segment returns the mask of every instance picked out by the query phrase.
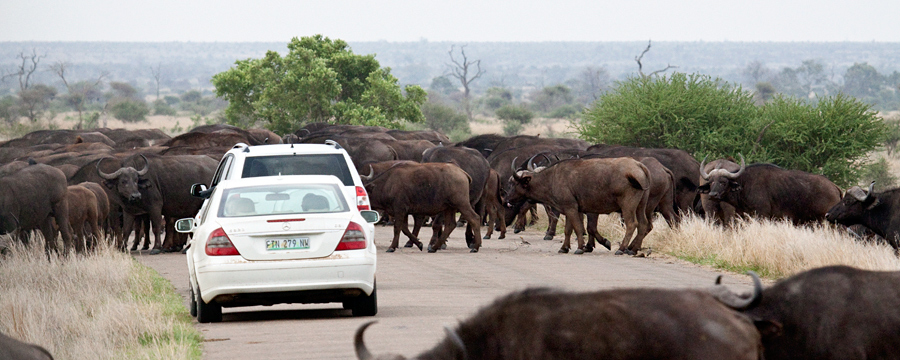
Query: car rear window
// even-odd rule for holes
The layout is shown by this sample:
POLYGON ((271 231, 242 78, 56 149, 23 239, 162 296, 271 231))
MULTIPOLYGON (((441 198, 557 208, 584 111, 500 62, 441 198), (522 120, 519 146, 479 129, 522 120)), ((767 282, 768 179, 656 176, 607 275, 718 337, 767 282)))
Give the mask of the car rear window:
POLYGON ((218 210, 218 217, 238 217, 283 214, 323 213, 348 212, 349 208, 340 187, 334 184, 290 184, 286 185, 245 187, 228 189, 223 192, 223 199, 218 210))
POLYGON ((353 186, 354 182, 343 154, 306 154, 302 155, 285 155, 246 157, 242 172, 242 178, 285 175, 333 175, 339 178, 345 186, 353 186))

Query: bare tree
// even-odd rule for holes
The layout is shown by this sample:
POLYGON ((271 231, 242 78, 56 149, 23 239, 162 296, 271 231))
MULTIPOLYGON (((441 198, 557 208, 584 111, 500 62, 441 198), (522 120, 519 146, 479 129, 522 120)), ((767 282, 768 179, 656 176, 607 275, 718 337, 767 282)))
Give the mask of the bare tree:
POLYGON ((20 86, 20 92, 28 90, 31 85, 30 82, 33 74, 38 70, 40 59, 46 56, 44 55, 38 55, 36 49, 32 49, 32 54, 28 55, 23 51, 18 54, 17 58, 21 59, 21 63, 16 70, 3 74, 2 80, 15 77, 17 78, 20 86))
POLYGON ((460 46, 461 61, 457 61, 454 55, 454 49, 455 45, 451 45, 451 49, 448 53, 453 65, 447 64, 450 69, 449 75, 457 79, 463 87, 464 91, 465 110, 470 121, 473 117, 470 102, 470 85, 482 75, 486 72, 480 66, 480 60, 470 61, 465 53, 464 49, 466 45, 460 46), (470 75, 472 65, 476 68, 473 75, 470 75))
POLYGON ((156 96, 155 100, 159 100, 160 98, 160 89, 161 67, 161 63, 158 63, 157 67, 154 69, 152 66, 150 67, 151 73, 155 81, 156 87, 156 96))
POLYGON ((663 69, 657 70, 647 75, 644 74, 642 70, 643 65, 641 61, 643 57, 650 49, 652 41, 648 40, 648 45, 640 55, 635 57, 635 61, 637 62, 639 69, 639 73, 642 77, 646 78, 657 75, 657 74, 662 73, 672 68, 678 68, 678 66, 673 66, 667 63, 667 66, 663 69))
POLYGON ((83 115, 84 107, 92 92, 97 92, 102 82, 102 79, 108 74, 105 72, 101 73, 93 83, 85 81, 70 84, 66 76, 67 63, 60 61, 50 66, 50 69, 58 75, 68 90, 67 102, 77 110, 78 114, 78 122, 75 129, 82 129, 83 125, 83 115))
POLYGON ((599 67, 587 66, 581 73, 581 79, 584 87, 582 91, 586 95, 588 101, 596 101, 602 91, 609 83, 609 75, 605 68, 599 67))
POLYGON ((766 68, 765 64, 758 60, 755 60, 750 63, 747 66, 742 72, 743 75, 751 81, 754 85, 768 80, 771 76, 772 71, 767 67, 766 68))

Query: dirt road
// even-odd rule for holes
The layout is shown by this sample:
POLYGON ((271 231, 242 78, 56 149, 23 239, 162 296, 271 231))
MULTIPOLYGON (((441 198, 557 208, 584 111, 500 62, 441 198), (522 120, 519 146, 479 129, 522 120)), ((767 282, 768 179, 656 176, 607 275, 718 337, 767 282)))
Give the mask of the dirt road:
MULTIPOLYGON (((289 305, 224 309, 223 323, 197 325, 205 337, 204 359, 353 359, 352 336, 361 323, 378 320, 366 333, 367 344, 374 353, 396 353, 411 356, 432 347, 444 336, 443 325, 453 326, 500 295, 530 287, 551 287, 576 291, 631 287, 662 287, 666 288, 707 287, 713 283, 718 272, 655 254, 645 258, 616 256, 604 249, 585 255, 557 254, 561 238, 551 241, 542 240, 543 232, 531 230, 518 234, 509 233, 505 240, 486 240, 481 251, 472 255, 464 248, 463 231, 453 231, 447 250, 433 254, 403 248, 392 254, 384 252, 391 239, 391 228, 376 226, 376 243, 379 249, 377 274, 379 313, 373 318, 355 318, 339 304, 311 305, 289 305)), ((172 282, 188 307, 188 275, 184 254, 148 255, 144 253, 135 255, 138 260, 155 269, 172 282)), ((724 279, 736 292, 751 289, 747 276, 729 275, 724 279)), ((579 304, 571 304, 565 311, 579 311, 579 304)), ((422 236, 430 235, 430 229, 424 229, 422 236)))

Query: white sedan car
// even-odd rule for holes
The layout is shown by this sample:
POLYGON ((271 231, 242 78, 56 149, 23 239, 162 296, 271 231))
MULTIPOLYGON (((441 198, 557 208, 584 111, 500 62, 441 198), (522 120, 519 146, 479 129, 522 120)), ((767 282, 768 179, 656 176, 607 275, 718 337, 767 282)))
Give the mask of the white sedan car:
POLYGON ((373 223, 378 220, 377 212, 357 209, 356 199, 347 199, 340 180, 331 175, 302 175, 298 176, 273 176, 220 181, 195 218, 181 219, 176 225, 177 231, 194 233, 187 254, 192 294, 192 313, 201 323, 222 321, 222 307, 231 307, 288 303, 317 303, 340 302, 356 316, 371 316, 377 314, 376 281, 376 254, 373 223))

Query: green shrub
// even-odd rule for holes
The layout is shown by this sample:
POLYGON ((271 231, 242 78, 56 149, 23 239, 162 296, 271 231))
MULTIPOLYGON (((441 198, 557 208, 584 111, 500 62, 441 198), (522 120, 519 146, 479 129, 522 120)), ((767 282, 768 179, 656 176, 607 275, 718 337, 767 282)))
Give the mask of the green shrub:
POLYGON ((785 168, 825 175, 842 188, 855 183, 865 162, 865 156, 884 141, 887 128, 866 103, 844 95, 821 98, 817 104, 790 98, 776 96, 762 106, 755 106, 753 93, 705 75, 675 73, 670 76, 658 78, 632 78, 619 83, 585 111, 582 119, 573 122, 582 138, 591 142, 645 147, 682 149, 701 159, 707 156, 712 159, 743 154, 749 162, 770 162, 785 168))
POLYGON ((855 184, 865 163, 867 153, 882 145, 887 135, 887 126, 868 105, 854 98, 840 94, 835 96, 822 98, 815 104, 792 98, 777 96, 762 107, 762 116, 768 127, 762 136, 756 156, 786 168, 824 175, 840 186, 845 187, 855 184))
POLYGON ((503 106, 496 110, 497 117, 504 122, 504 133, 509 136, 519 134, 524 127, 524 125, 530 123, 534 116, 534 113, 523 106, 513 105, 509 104, 503 106))
POLYGON ((549 112, 548 115, 550 118, 559 119, 571 118, 578 114, 582 113, 582 106, 575 104, 567 104, 558 107, 549 112))
POLYGON ((145 102, 128 99, 125 99, 114 103, 110 107, 110 112, 113 116, 115 118, 124 122, 132 123, 146 120, 146 116, 149 114, 150 110, 145 102))
POLYGON ((448 134, 457 130, 463 133, 470 133, 470 129, 466 115, 457 111, 451 107, 439 103, 427 102, 422 107, 422 112, 426 119, 425 124, 428 128, 448 134))
POLYGON ((153 111, 155 115, 175 116, 177 112, 174 108, 169 105, 165 100, 159 99, 153 102, 153 111))
POLYGON ((897 182, 897 177, 891 172, 890 167, 887 161, 884 157, 879 157, 878 160, 866 165, 861 168, 858 185, 862 187, 866 187, 873 181, 875 181, 875 190, 879 192, 894 188, 897 182))

